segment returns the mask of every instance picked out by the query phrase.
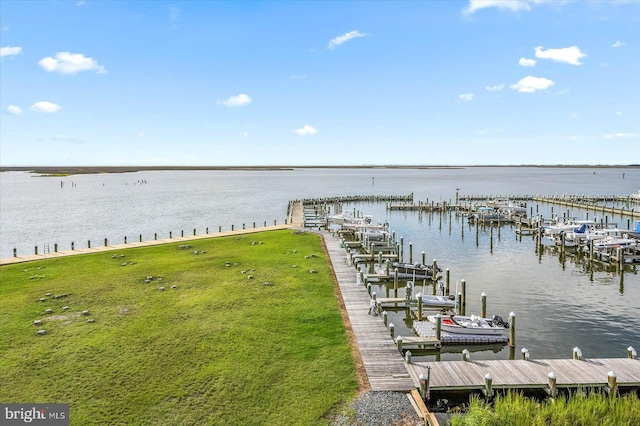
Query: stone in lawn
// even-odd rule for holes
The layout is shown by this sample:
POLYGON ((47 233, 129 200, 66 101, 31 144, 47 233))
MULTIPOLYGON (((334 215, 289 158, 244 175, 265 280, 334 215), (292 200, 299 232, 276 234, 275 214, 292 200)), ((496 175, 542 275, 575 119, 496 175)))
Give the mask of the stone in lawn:
POLYGON ((40 320, 34 320, 34 326, 38 326, 42 325, 42 321, 40 320))
POLYGON ((50 314, 53 313, 53 310, 51 309, 47 309, 43 312, 46 314, 50 314))
POLYGON ((165 287, 159 287, 159 289, 157 290, 164 291, 165 289, 165 287))
POLYGON ((46 334, 46 330, 42 329, 40 330, 38 330, 37 333, 39 335, 44 335, 46 334))
POLYGON ((82 313, 82 315, 86 316, 90 315, 90 312, 87 310, 83 310, 82 313))

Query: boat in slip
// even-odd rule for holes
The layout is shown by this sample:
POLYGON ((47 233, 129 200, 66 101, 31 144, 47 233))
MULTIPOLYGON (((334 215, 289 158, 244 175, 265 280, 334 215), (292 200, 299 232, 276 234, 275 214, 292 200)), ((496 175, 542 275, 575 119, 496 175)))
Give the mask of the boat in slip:
MULTIPOLYGON (((504 321, 501 316, 495 315, 490 319, 484 318, 474 315, 467 316, 453 315, 441 317, 441 329, 447 332, 456 334, 477 335, 506 336, 509 329, 509 323, 504 321)), ((436 323, 436 315, 427 317, 430 322, 436 323)))
POLYGON ((455 296, 451 295, 450 296, 430 295, 422 295, 422 302, 423 306, 431 308, 450 309, 454 309, 456 304, 455 296))
MULTIPOLYGON (((433 278, 433 265, 424 265, 418 262, 414 263, 396 262, 392 262, 389 268, 397 270, 399 278, 403 278, 405 277, 410 279, 415 277, 416 278, 433 278)), ((443 270, 436 265, 436 273, 441 272, 443 270)))

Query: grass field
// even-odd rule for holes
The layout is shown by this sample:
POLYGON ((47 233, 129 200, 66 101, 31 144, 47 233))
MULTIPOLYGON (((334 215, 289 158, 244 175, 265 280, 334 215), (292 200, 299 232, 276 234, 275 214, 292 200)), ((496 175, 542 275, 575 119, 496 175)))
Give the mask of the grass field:
POLYGON ((283 230, 59 258, 0 267, 0 402, 43 403, 69 403, 71 425, 177 425, 182 424, 235 425, 325 424, 330 415, 354 396, 358 386, 354 362, 334 290, 332 274, 318 235, 283 230))

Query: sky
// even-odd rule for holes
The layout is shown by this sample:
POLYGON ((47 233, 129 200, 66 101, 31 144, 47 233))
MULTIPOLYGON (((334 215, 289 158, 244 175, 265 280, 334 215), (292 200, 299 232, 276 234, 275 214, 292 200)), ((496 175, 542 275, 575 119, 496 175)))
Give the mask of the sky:
POLYGON ((56 1, 0 0, 0 166, 127 166, 426 165, 593 165, 640 164, 640 0, 563 1, 528 0, 370 1, 56 1))

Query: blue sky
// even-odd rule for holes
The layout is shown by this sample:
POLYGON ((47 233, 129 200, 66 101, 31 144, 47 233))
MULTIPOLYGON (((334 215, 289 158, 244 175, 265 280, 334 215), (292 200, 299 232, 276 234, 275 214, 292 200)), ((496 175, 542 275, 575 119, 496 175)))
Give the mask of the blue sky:
POLYGON ((96 1, 0 1, 0 165, 350 165, 621 164, 640 163, 640 0, 572 1, 511 0, 330 2, 96 1))

